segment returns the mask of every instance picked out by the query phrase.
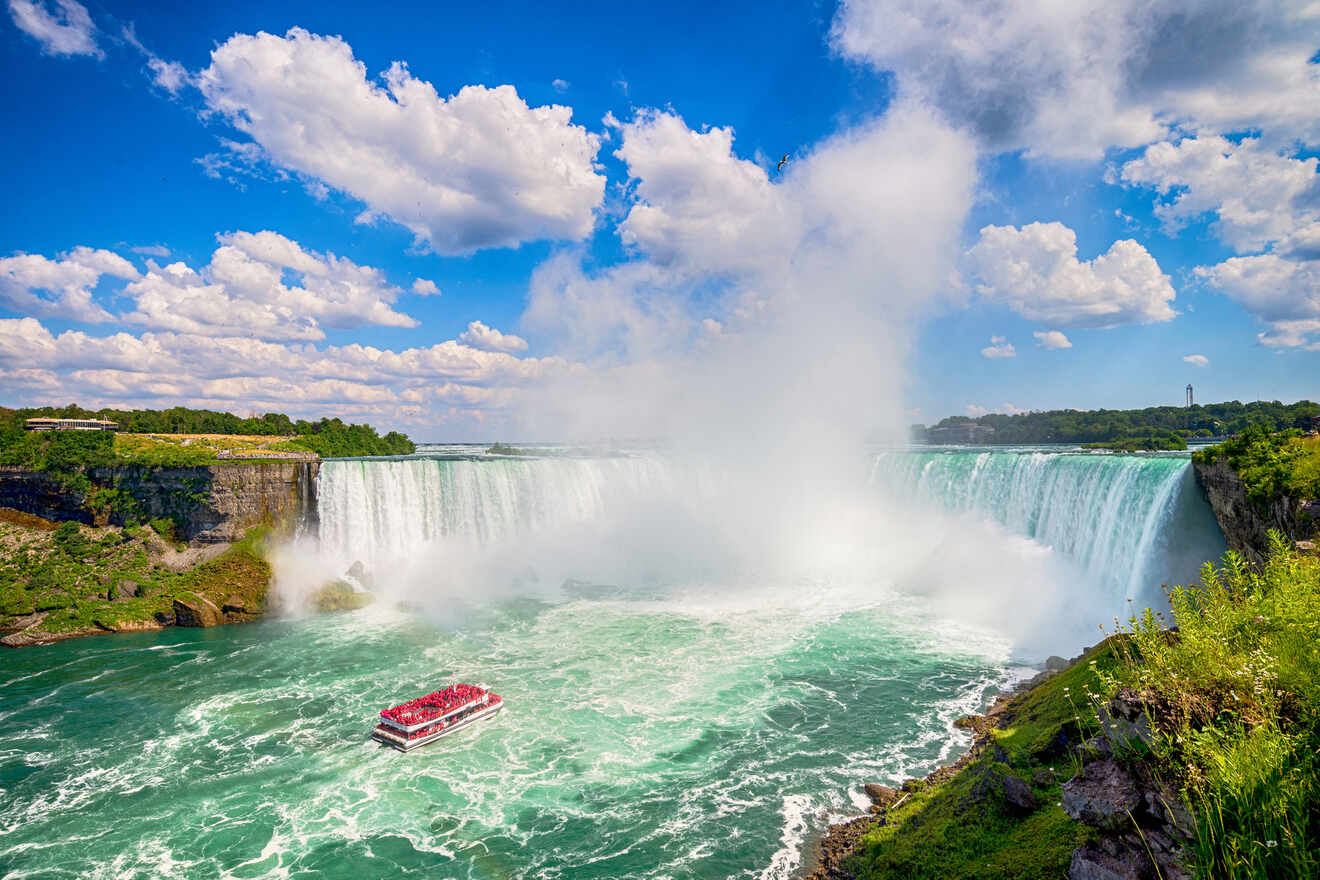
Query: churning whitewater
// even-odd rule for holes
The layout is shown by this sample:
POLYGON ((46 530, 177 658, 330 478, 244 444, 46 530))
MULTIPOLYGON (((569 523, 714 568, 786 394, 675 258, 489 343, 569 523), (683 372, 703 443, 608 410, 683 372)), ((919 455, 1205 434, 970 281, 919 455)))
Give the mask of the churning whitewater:
MULTIPOLYGON (((727 487, 711 474, 655 453, 614 457, 493 459, 422 456, 386 461, 327 461, 319 477, 316 523, 290 552, 298 565, 340 572, 362 561, 381 600, 352 614, 76 641, 4 655, 0 675, 0 867, 7 876, 181 877, 378 876, 641 878, 789 878, 800 866, 807 837, 859 807, 859 782, 891 783, 928 771, 962 742, 950 725, 1023 673, 1020 644, 994 624, 952 616, 925 586, 980 591, 989 577, 950 552, 899 554, 912 535, 886 536, 878 516, 834 552, 850 564, 728 570, 700 544, 701 514, 727 487), (370 744, 366 736, 377 710, 445 683, 450 676, 489 683, 509 707, 497 719, 406 755, 370 744)), ((1041 572, 1072 572, 1083 580, 1066 588, 1089 593, 1115 612, 1143 578, 1170 565, 1169 547, 1204 537, 1183 458, 925 451, 880 454, 858 481, 863 495, 883 496, 898 486, 937 509, 918 526, 950 521, 960 545, 989 554, 1010 530, 1026 551, 1017 569, 1003 556, 1010 589, 1065 590, 1041 572)), ((775 538, 735 558, 768 557, 775 538)), ((746 535, 770 522, 748 516, 746 535)))

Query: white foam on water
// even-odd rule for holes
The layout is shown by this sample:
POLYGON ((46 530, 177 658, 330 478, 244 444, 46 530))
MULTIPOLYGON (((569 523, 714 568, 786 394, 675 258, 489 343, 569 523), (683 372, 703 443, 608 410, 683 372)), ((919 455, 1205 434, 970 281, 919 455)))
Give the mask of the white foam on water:
POLYGON ((780 836, 781 846, 771 857, 769 864, 759 876, 764 880, 789 880, 800 864, 802 848, 812 824, 808 816, 813 807, 812 799, 804 795, 791 795, 784 797, 780 812, 784 820, 780 836))

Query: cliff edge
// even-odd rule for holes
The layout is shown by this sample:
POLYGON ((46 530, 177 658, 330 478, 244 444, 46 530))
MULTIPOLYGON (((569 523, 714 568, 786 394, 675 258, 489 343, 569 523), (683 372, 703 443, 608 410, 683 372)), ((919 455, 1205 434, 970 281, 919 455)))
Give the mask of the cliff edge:
POLYGON ((1227 460, 1220 458, 1213 461, 1194 460, 1193 465, 1198 483, 1202 488, 1224 535, 1229 548, 1242 554, 1258 566, 1268 552, 1268 531, 1276 530, 1294 542, 1312 539, 1320 522, 1320 501, 1296 498, 1282 494, 1271 497, 1268 501, 1256 502, 1250 499, 1243 479, 1227 460))

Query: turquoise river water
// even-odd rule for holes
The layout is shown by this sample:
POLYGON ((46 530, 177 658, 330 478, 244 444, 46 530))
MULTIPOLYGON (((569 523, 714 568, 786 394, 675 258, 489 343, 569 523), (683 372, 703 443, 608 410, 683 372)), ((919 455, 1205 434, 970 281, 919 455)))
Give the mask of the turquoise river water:
MULTIPOLYGON (((789 878, 802 867, 807 842, 831 820, 859 811, 861 781, 897 782, 946 760, 963 742, 950 725, 1022 673, 1011 639, 989 627, 954 621, 899 585, 843 587, 797 582, 727 592, 709 584, 600 589, 572 583, 553 593, 472 595, 443 615, 413 613, 385 600, 359 613, 269 620, 252 625, 94 638, 0 654, 0 877, 120 877, 789 878), (492 686, 508 703, 499 718, 402 755, 367 740, 376 711, 444 684, 450 673, 492 686)), ((377 560, 408 528, 407 542, 539 527, 554 497, 581 523, 609 513, 610 497, 663 483, 655 462, 491 462, 420 457, 396 462, 329 462, 321 473, 316 530, 327 553, 377 560)), ((976 463, 971 452, 877 460, 875 482, 894 481, 962 513, 993 518, 1025 538, 1051 539, 1084 568, 1092 566, 1096 542, 1044 528, 1067 480, 1101 513, 1076 528, 1109 528, 1105 552, 1156 575, 1168 529, 1187 527, 1186 461, 1091 456, 1013 473, 1023 460, 976 463), (1014 521, 1014 480, 1055 482, 1037 493, 1037 517, 1014 521), (1104 526, 1102 502, 1140 506, 1141 530, 1104 526), (999 489, 955 495, 932 472, 998 480, 999 489)), ((1131 570, 1093 584, 1121 601, 1131 570)))

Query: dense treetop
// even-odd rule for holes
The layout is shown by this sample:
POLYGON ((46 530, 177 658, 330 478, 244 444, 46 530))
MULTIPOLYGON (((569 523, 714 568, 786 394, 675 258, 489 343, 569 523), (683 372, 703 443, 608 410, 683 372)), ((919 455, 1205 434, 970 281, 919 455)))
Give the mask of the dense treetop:
POLYGON ((1133 410, 1057 410, 1016 414, 988 414, 975 419, 962 416, 945 418, 936 427, 972 422, 994 428, 994 434, 977 442, 999 444, 1047 443, 1093 443, 1176 433, 1191 438, 1225 436, 1240 433, 1253 424, 1272 432, 1297 427, 1309 427, 1311 418, 1320 417, 1320 404, 1305 400, 1291 404, 1269 401, 1242 403, 1236 401, 1187 407, 1164 406, 1133 410))

